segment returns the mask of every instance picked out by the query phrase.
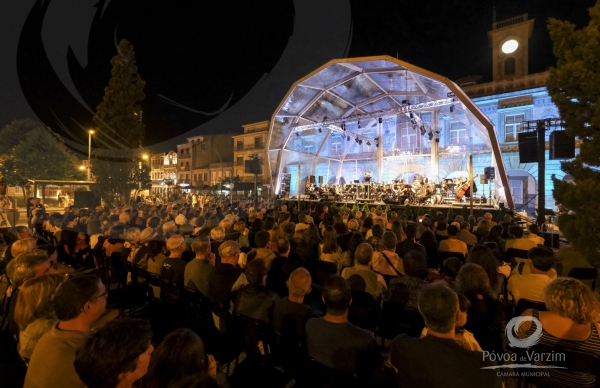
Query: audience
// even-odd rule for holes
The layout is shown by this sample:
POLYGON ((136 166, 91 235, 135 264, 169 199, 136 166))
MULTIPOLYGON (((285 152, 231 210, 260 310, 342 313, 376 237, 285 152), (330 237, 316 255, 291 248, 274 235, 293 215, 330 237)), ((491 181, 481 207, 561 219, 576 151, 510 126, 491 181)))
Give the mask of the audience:
POLYGON ((296 268, 290 275, 286 283, 288 290, 288 294, 286 297, 276 300, 273 311, 273 325, 276 330, 283 335, 289 335, 292 333, 302 336, 304 332, 304 326, 310 314, 310 307, 304 304, 304 299, 311 291, 311 286, 312 280, 309 272, 304 268, 296 268))
POLYGON ((464 242, 467 246, 473 246, 477 244, 478 240, 477 236, 470 232, 471 226, 471 225, 468 221, 464 221, 460 223, 460 231, 457 236, 457 239, 464 242))
POLYGON ((232 299, 231 293, 237 291, 242 286, 248 284, 246 277, 238 266, 240 251, 240 246, 237 242, 229 240, 224 242, 219 248, 219 254, 221 259, 210 271, 207 277, 208 281, 208 296, 211 300, 226 306, 232 299))
POLYGON ((213 265, 211 262, 212 257, 214 263, 214 256, 211 252, 211 246, 209 238, 205 236, 195 239, 191 244, 191 248, 195 254, 195 258, 185 265, 184 276, 184 285, 193 290, 200 291, 204 296, 208 295, 208 277, 213 265))
POLYGON ((423 317, 428 330, 427 335, 419 339, 409 337, 403 334, 394 339, 391 346, 390 357, 391 364, 398 370, 398 385, 402 387, 458 387, 462 388, 501 387, 502 382, 495 369, 482 369, 482 368, 496 365, 496 363, 485 359, 482 353, 468 350, 461 346, 455 341, 457 320, 460 316, 459 299, 454 291, 441 284, 432 284, 422 288, 418 297, 418 307, 423 317))
POLYGON ((456 226, 451 224, 447 228, 447 232, 448 238, 444 240, 440 241, 439 246, 440 251, 461 253, 466 258, 468 251, 466 243, 456 238, 459 232, 456 226))
POLYGON ((385 231, 382 238, 383 248, 381 251, 376 251, 373 253, 372 266, 374 270, 381 274, 395 276, 400 276, 404 274, 404 271, 402 259, 396 254, 395 249, 398 242, 395 234, 390 231, 385 231))
POLYGON ((77 350, 74 365, 75 369, 81 380, 87 388, 131 388, 135 382, 142 378, 147 373, 154 347, 151 343, 152 335, 149 322, 145 319, 121 318, 110 322, 87 338, 81 347, 77 350))
POLYGON ((491 290, 494 296, 500 294, 504 279, 503 275, 499 271, 499 264, 496 258, 492 252, 487 246, 481 245, 477 245, 472 248, 467 257, 467 262, 476 264, 482 267, 486 272, 488 277, 491 290))
POLYGON ((183 285, 184 281, 184 276, 186 264, 181 258, 182 255, 185 250, 185 239, 180 235, 175 234, 167 239, 167 248, 169 252, 169 256, 163 261, 163 266, 161 270, 161 277, 178 285, 183 285))
POLYGON ((286 282, 293 271, 302 266, 300 261, 289 257, 291 252, 291 247, 287 238, 282 238, 277 241, 277 246, 279 254, 272 262, 268 275, 266 285, 268 289, 273 291, 282 297, 287 296, 287 289, 286 282))
POLYGON ((556 276, 552 277, 550 271, 554 263, 554 254, 552 250, 546 247, 536 247, 529 250, 528 255, 528 263, 523 263, 519 266, 527 266, 530 271, 519 273, 519 267, 515 268, 515 271, 508 281, 508 291, 516 304, 522 298, 535 301, 543 301, 542 293, 544 289, 556 276))
POLYGON ((356 248, 355 255, 355 262, 354 266, 345 268, 342 272, 341 276, 348 281, 348 283, 353 290, 361 291, 370 293, 376 300, 386 296, 383 294, 387 292, 387 287, 384 278, 379 274, 370 269, 373 253, 373 248, 367 243, 362 243, 356 248))
POLYGON ((426 257, 426 251, 424 247, 416 242, 415 237, 416 239, 417 228, 414 223, 410 223, 405 227, 406 239, 399 242, 396 248, 396 252, 400 258, 403 258, 408 251, 415 250, 420 251, 426 257))
MULTIPOLYGON (((523 250, 527 251, 532 248, 536 248, 537 244, 534 240, 528 239, 523 238, 524 233, 522 228, 518 225, 514 225, 509 227, 509 232, 511 239, 506 240, 505 247, 505 251, 511 248, 523 250)), ((515 257, 515 262, 520 263, 526 261, 526 257, 518 258, 520 257, 515 257)))
POLYGON ((267 264, 267 268, 270 268, 272 260, 276 257, 276 254, 270 249, 271 241, 270 242, 271 237, 268 231, 259 231, 255 236, 255 240, 256 248, 249 253, 247 257, 247 261, 249 262, 254 259, 263 259, 266 264, 267 264))
POLYGON ((271 323, 273 307, 275 301, 280 298, 276 294, 265 287, 268 272, 265 260, 257 258, 251 261, 245 268, 245 275, 248 283, 240 288, 234 304, 234 310, 239 314, 253 318, 267 323, 271 323))
POLYGON ((81 347, 89 334, 92 326, 105 313, 107 294, 107 290, 100 278, 93 276, 79 276, 64 282, 54 293, 53 306, 59 322, 38 341, 30 360, 25 380, 24 388, 52 388, 56 387, 67 388, 83 388, 88 382, 82 382, 75 369, 74 364, 76 351, 81 347))
POLYGON ((323 288, 323 299, 328 310, 325 317, 309 319, 306 325, 306 343, 308 355, 317 362, 329 368, 356 373, 360 376, 367 376, 371 374, 383 364, 382 356, 374 337, 372 333, 348 322, 348 308, 351 302, 351 290, 346 280, 337 275, 332 275, 326 281, 323 288))

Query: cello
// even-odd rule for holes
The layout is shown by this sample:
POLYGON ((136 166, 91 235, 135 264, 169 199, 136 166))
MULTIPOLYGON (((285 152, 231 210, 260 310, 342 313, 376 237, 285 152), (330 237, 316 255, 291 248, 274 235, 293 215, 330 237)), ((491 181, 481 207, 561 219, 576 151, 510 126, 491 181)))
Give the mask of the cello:
MULTIPOLYGON (((461 201, 461 200, 465 194, 469 191, 470 187, 470 185, 468 181, 463 184, 457 190, 456 199, 457 201, 461 201)), ((477 174, 472 178, 474 179, 478 177, 478 174, 477 174)), ((468 194, 471 195, 471 193, 468 194)))

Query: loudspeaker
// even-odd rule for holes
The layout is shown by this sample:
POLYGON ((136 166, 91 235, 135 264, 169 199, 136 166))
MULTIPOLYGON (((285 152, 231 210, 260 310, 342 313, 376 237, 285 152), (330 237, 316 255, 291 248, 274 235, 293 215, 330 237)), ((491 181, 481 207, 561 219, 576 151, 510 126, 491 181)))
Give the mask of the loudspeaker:
POLYGON ((74 191, 74 206, 80 208, 94 208, 101 205, 100 199, 95 196, 93 192, 87 191, 74 191))
POLYGON ((480 175, 480 184, 487 184, 488 182, 485 175, 480 175))
POLYGON ((313 175, 309 176, 309 183, 314 184, 315 182, 315 176, 311 176, 313 175))
POLYGON ((318 176, 318 180, 320 186, 321 185, 323 184, 323 176, 318 176))
POLYGON ((533 131, 534 132, 523 132, 518 134, 518 138, 519 152, 520 163, 534 163, 538 161, 537 132, 533 131))
POLYGON ((550 145, 549 154, 549 159, 554 160, 571 159, 575 157, 575 139, 569 137, 564 130, 551 132, 549 141, 550 145))
POLYGON ((245 160, 245 173, 250 174, 256 174, 261 175, 262 173, 262 169, 261 160, 257 158, 249 160, 245 160))
POLYGON ((486 181, 489 180, 494 180, 495 178, 495 168, 493 167, 485 167, 484 170, 484 177, 486 181))

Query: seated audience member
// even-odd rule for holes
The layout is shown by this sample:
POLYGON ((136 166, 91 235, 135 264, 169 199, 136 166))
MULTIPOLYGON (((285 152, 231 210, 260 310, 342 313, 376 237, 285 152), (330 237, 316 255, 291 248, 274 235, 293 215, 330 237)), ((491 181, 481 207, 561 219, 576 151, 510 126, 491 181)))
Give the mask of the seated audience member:
POLYGON ((473 263, 467 263, 462 266, 456 279, 457 291, 467 297, 471 303, 471 307, 468 311, 469 319, 464 327, 472 333, 484 351, 503 352, 502 339, 501 335, 503 334, 502 326, 505 319, 503 305, 493 294, 490 288, 489 277, 482 267, 473 263))
POLYGON ((274 302, 279 298, 276 294, 265 287, 268 272, 264 260, 260 259, 254 259, 246 266, 244 271, 248 284, 241 287, 238 292, 234 305, 234 311, 240 314, 269 323, 271 322, 274 302))
MULTIPOLYGON (((544 312, 530 309, 523 312, 522 316, 532 316, 538 319, 543 328, 539 340, 539 344, 554 347, 559 344, 558 354, 571 351, 593 355, 597 357, 600 346, 600 330, 598 322, 600 322, 600 303, 596 298, 593 291, 578 280, 571 278, 558 278, 546 286, 543 293, 543 300, 548 310, 544 312)), ((557 381, 564 382, 561 386, 582 387, 594 386, 595 381, 598 377, 597 373, 593 375, 581 372, 576 372, 568 369, 548 369, 548 375, 540 374, 536 379, 536 384, 547 386, 554 386, 557 381)), ((519 328, 518 334, 523 338, 529 337, 538 329, 533 321, 524 321, 519 328)), ((548 366, 545 359, 536 359, 533 364, 539 367, 548 366)))
POLYGON ((337 235, 335 229, 331 226, 327 226, 324 230, 323 235, 323 239, 319 247, 319 260, 334 263, 338 266, 339 271, 344 263, 341 261, 343 260, 342 249, 338 246, 337 241, 337 235))
POLYGON ((464 242, 467 246, 472 246, 477 244, 478 242, 478 238, 474 234, 470 232, 471 226, 469 222, 468 221, 464 221, 460 223, 460 231, 457 236, 457 239, 464 242))
POLYGON ((87 388, 131 388, 135 382, 143 377, 147 372, 154 348, 151 342, 152 338, 152 333, 149 322, 145 319, 133 318, 121 318, 110 322, 87 338, 84 343, 77 351, 74 366, 77 373, 87 388))
POLYGON ((439 251, 450 252, 455 252, 462 253, 465 259, 468 253, 467 244, 457 238, 459 231, 456 226, 451 224, 447 228, 448 238, 439 242, 439 251))
POLYGON ((396 276, 404 275, 404 271, 402 259, 396 254, 395 249, 398 242, 395 234, 390 231, 386 231, 383 235, 382 240, 383 246, 383 250, 373 252, 372 266, 374 270, 381 274, 396 276))
MULTIPOLYGON (((425 249, 426 252, 427 268, 435 269, 439 269, 441 262, 440 264, 438 249, 438 243, 432 230, 426 229, 421 235, 419 242, 425 249)), ((424 220, 428 220, 427 218, 424 220)))
POLYGON ((415 237, 416 239, 417 228, 414 223, 409 223, 405 229, 406 239, 398 243, 396 247, 396 252, 400 258, 404 257, 408 251, 415 250, 420 251, 426 257, 426 251, 424 247, 416 242, 415 237))
POLYGON ((426 279, 428 282, 432 282, 439 281, 446 283, 446 285, 452 289, 456 289, 455 280, 461 267, 463 263, 458 258, 452 257, 447 259, 443 262, 441 270, 439 274, 437 274, 433 271, 429 273, 426 279))
POLYGON ((208 297, 212 300, 224 305, 231 301, 231 293, 236 291, 242 286, 248 284, 244 274, 238 266, 240 251, 240 245, 234 241, 225 241, 219 248, 219 254, 222 260, 215 264, 208 275, 208 297))
POLYGON ((179 235, 172 235, 167 241, 167 248, 170 254, 163 262, 163 267, 161 270, 161 277, 165 278, 165 270, 169 268, 172 272, 172 277, 170 281, 179 285, 183 285, 185 269, 187 263, 180 258, 185 250, 185 241, 183 237, 179 235))
POLYGON ((100 278, 93 276, 79 276, 64 282, 55 292, 53 302, 54 309, 59 322, 39 340, 32 354, 25 379, 24 388, 53 388, 57 387, 66 388, 83 388, 85 384, 81 380, 75 369, 74 364, 76 350, 82 346, 91 329, 92 325, 104 314, 106 305, 107 291, 100 278))
POLYGON ((48 274, 30 279, 23 283, 18 294, 17 304, 15 310, 15 319, 20 331, 19 335, 18 352, 22 358, 29 360, 39 339, 55 325, 59 321, 57 320, 52 301, 53 295, 56 290, 65 280, 64 275, 56 274, 48 274))
POLYGON ((491 249, 484 245, 476 245, 471 250, 466 258, 466 262, 476 264, 482 267, 486 272, 488 276, 491 290, 494 296, 501 293, 502 286, 504 278, 499 271, 499 263, 491 249))
MULTIPOLYGON (((468 350, 482 352, 481 348, 474 337, 473 334, 464 328, 467 321, 468 314, 467 312, 471 305, 470 301, 463 294, 457 294, 459 301, 459 313, 457 317, 455 328, 455 341, 464 348, 468 350)), ((427 327, 424 327, 421 337, 426 336, 428 331, 427 327)))
POLYGON ((286 282, 288 289, 288 294, 286 297, 276 300, 273 311, 273 325, 277 331, 283 335, 294 333, 298 335, 303 335, 306 320, 309 316, 310 307, 304 304, 304 297, 310 293, 312 280, 309 272, 304 268, 297 268, 290 274, 289 278, 286 282))
POLYGON ((191 247, 195 254, 195 258, 185 265, 184 276, 184 285, 189 288, 201 292, 205 297, 208 293, 208 276, 213 266, 210 260, 213 255, 211 252, 211 246, 209 238, 205 236, 196 238, 192 243, 191 247))
POLYGON ((198 380, 208 377, 214 378, 217 374, 217 365, 214 357, 210 354, 206 354, 204 344, 201 338, 191 330, 186 328, 181 328, 169 333, 156 348, 152 355, 148 372, 144 378, 144 382, 143 386, 146 388, 159 388, 176 386, 189 376, 193 376, 198 380))
POLYGON ((533 241, 538 245, 544 245, 545 241, 545 239, 544 238, 540 236, 540 232, 539 227, 537 224, 530 224, 528 227, 529 234, 526 239, 529 239, 533 241))
POLYGON ((256 249, 252 250, 247 256, 247 263, 256 258, 264 260, 268 268, 270 268, 272 260, 277 256, 270 248, 270 241, 271 237, 268 231, 260 231, 256 233, 254 238, 256 246, 256 249))
POLYGON ((270 270, 269 270, 266 284, 267 288, 282 297, 287 296, 287 289, 286 282, 293 271, 301 266, 301 263, 289 257, 291 248, 290 243, 286 238, 282 238, 277 241, 277 246, 279 254, 272 262, 270 270))
POLYGON ((481 369, 484 367, 493 366, 497 363, 485 359, 481 353, 468 350, 461 346, 455 341, 456 335, 456 323, 460 313, 458 297, 456 293, 444 285, 440 284, 433 284, 422 287, 418 299, 418 307, 423 317, 428 330, 426 336, 418 339, 402 334, 394 339, 391 346, 390 360, 392 365, 398 370, 398 387, 442 387, 456 388, 502 387, 502 382, 495 369, 481 369))
POLYGON ((369 293, 376 299, 380 299, 385 292, 387 292, 387 287, 384 279, 381 275, 376 273, 369 267, 372 260, 373 252, 373 248, 367 243, 361 243, 356 249, 354 256, 355 262, 354 266, 345 268, 342 272, 341 276, 348 281, 348 283, 352 289, 369 293))
MULTIPOLYGON (((529 249, 537 247, 537 243, 533 240, 523 238, 523 230, 520 226, 514 225, 509 227, 509 233, 512 238, 507 240, 505 244, 505 251, 511 248, 529 251, 529 249)), ((520 263, 526 261, 527 259, 526 257, 520 258, 515 256, 515 262, 520 263)))
POLYGON ((554 279, 549 272, 554 264, 554 253, 550 248, 544 247, 536 247, 529 250, 528 255, 529 262, 521 264, 529 267, 528 273, 518 274, 518 268, 515 269, 515 273, 508 279, 508 290, 516 304, 519 299, 523 298, 536 301, 543 301, 542 295, 544 288, 554 279))
POLYGON ((428 282, 420 280, 426 269, 426 259, 419 251, 409 251, 405 256, 403 260, 405 275, 401 277, 392 279, 390 282, 389 301, 396 303, 408 308, 416 309, 419 290, 428 282))
POLYGON ((384 231, 386 229, 379 224, 375 224, 371 230, 372 234, 371 236, 367 238, 367 242, 372 246, 374 251, 380 252, 384 249, 382 240, 384 231))
POLYGON ((490 228, 489 233, 481 238, 479 242, 481 244, 488 242, 495 242, 499 249, 501 254, 504 254, 505 250, 506 242, 501 236, 503 231, 502 227, 498 225, 495 225, 490 228))
POLYGON ((317 362, 329 368, 352 372, 367 377, 382 365, 382 356, 374 337, 372 333, 367 330, 358 327, 348 322, 348 308, 351 302, 351 292, 348 283, 341 277, 337 275, 332 275, 325 282, 323 289, 323 299, 327 307, 327 312, 324 317, 309 319, 306 325, 306 343, 308 355, 317 362))

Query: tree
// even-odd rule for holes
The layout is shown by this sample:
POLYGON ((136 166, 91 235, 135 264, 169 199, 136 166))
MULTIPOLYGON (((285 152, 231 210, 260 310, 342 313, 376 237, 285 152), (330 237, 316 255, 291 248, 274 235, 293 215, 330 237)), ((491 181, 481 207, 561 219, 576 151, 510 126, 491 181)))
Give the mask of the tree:
POLYGON ((557 60, 556 67, 550 69, 550 74, 547 84, 548 91, 564 122, 566 131, 569 136, 580 141, 579 153, 572 161, 561 162, 561 169, 573 177, 573 183, 568 183, 553 177, 554 188, 553 193, 554 198, 572 212, 558 216, 561 231, 588 259, 594 266, 599 266, 600 234, 600 163, 600 2, 590 9, 590 24, 576 31, 575 25, 569 22, 550 19, 548 27, 553 44, 553 50, 557 60))
POLYGON ((452 207, 450 207, 447 212, 446 217, 447 222, 453 222, 454 218, 454 212, 452 207))
POLYGON ((359 207, 358 200, 356 200, 351 210, 352 210, 352 213, 355 213, 359 211, 359 207))
POLYGON ((413 218, 413 212, 410 205, 408 204, 406 204, 404 209, 404 213, 407 218, 408 221, 411 221, 413 218))
POLYGON ((465 221, 468 220, 469 214, 469 210, 466 205, 463 205, 462 209, 461 207, 461 215, 465 221))
POLYGON ((101 149, 94 152, 91 169, 97 183, 92 186, 92 190, 107 202, 117 201, 124 203, 130 195, 132 190, 140 188, 147 188, 150 179, 148 163, 142 163, 140 168, 141 144, 146 130, 142 121, 141 103, 145 97, 143 90, 146 84, 138 74, 133 47, 127 40, 122 40, 118 46, 118 54, 111 59, 112 68, 111 75, 108 85, 104 90, 103 100, 97 107, 97 112, 93 119, 97 126, 97 134, 93 137, 101 149))
POLYGON ((85 174, 79 171, 80 161, 72 154, 68 150, 64 143, 53 134, 49 128, 40 123, 34 127, 31 120, 14 121, 0 131, 0 136, 3 140, 2 150, 6 152, 0 155, 1 160, 0 171, 5 183, 10 186, 17 186, 23 188, 23 196, 25 201, 32 185, 31 180, 42 179, 47 180, 51 179, 58 180, 75 180, 82 179, 85 174), (24 135, 19 132, 17 128, 22 128, 24 135), (5 144, 9 144, 11 148, 6 148, 5 144))

